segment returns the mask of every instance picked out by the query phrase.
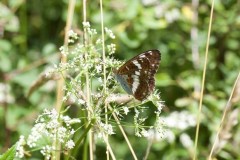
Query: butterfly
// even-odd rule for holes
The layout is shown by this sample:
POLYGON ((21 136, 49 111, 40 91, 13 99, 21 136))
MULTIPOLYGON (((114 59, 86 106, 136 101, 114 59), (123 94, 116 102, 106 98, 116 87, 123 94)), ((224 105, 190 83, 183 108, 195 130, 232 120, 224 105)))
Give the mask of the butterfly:
POLYGON ((148 50, 136 56, 129 60, 124 64, 117 70, 114 71, 115 77, 122 87, 128 94, 132 95, 138 100, 142 101, 146 99, 153 91, 155 87, 155 81, 154 76, 158 69, 161 58, 161 54, 159 50, 148 50))

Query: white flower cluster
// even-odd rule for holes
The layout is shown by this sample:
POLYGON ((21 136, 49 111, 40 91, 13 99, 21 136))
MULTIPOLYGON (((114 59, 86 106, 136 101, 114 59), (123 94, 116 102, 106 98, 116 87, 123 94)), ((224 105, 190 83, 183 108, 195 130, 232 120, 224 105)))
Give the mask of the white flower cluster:
POLYGON ((87 31, 89 35, 96 35, 97 33, 96 29, 94 29, 88 28, 87 31))
MULTIPOLYGON (((160 140, 165 139, 170 143, 172 143, 175 139, 175 135, 171 130, 167 130, 164 128, 165 126, 173 128, 178 128, 176 129, 184 130, 188 128, 196 125, 196 121, 193 115, 192 115, 186 111, 182 111, 184 112, 174 112, 169 115, 171 116, 165 117, 158 117, 157 115, 157 119, 154 128, 148 130, 148 132, 145 132, 141 133, 143 136, 148 138, 149 140, 157 142, 158 141, 162 141, 160 140)), ((180 137, 180 141, 182 142, 183 146, 187 148, 191 148, 193 145, 193 143, 189 136, 186 134, 181 134, 180 137)))
POLYGON ((111 124, 107 124, 100 122, 100 126, 102 131, 103 131, 109 135, 115 134, 113 130, 113 128, 111 124))
POLYGON ((147 126, 144 124, 148 117, 142 117, 140 114, 145 112, 144 110, 148 109, 148 107, 141 107, 141 110, 139 110, 135 108, 134 122, 135 128, 135 135, 139 137, 144 137, 150 139, 159 139, 164 137, 166 131, 165 130, 165 124, 164 124, 162 119, 160 116, 162 109, 164 106, 164 101, 161 101, 160 94, 156 89, 153 94, 150 95, 146 101, 151 101, 155 106, 156 107, 156 111, 154 111, 156 118, 155 124, 151 126, 147 126))
POLYGON ((97 73, 101 73, 102 71, 102 65, 97 65, 96 68, 97 73))
POLYGON ((16 144, 16 157, 23 158, 24 156, 24 148, 23 147, 25 144, 26 143, 23 135, 21 135, 19 140, 16 144))
POLYGON ((135 127, 135 135, 138 137, 143 137, 141 136, 146 137, 146 135, 147 137, 145 128, 143 128, 144 124, 144 123, 147 118, 140 118, 140 114, 139 109, 138 111, 135 107, 134 123, 135 127))
POLYGON ((73 31, 74 30, 69 30, 68 33, 68 38, 69 36, 68 43, 74 43, 78 38, 78 34, 73 31))
POLYGON ((90 23, 88 22, 82 22, 84 28, 90 28, 90 23))
POLYGON ((47 146, 43 146, 40 152, 41 152, 41 154, 45 156, 45 159, 49 160, 51 157, 51 152, 56 149, 54 149, 54 148, 49 145, 45 145, 47 146))
POLYGON ((183 145, 185 148, 190 148, 191 149, 194 145, 192 140, 188 134, 184 133, 180 135, 180 141, 183 145))
POLYGON ((113 44, 107 45, 107 49, 109 54, 110 55, 114 54, 116 50, 116 45, 112 43, 113 44))
POLYGON ((85 28, 86 29, 88 34, 92 36, 92 35, 96 35, 97 33, 96 29, 91 29, 90 23, 88 22, 83 22, 82 25, 83 23, 83 28, 85 28))
POLYGON ((64 56, 67 56, 69 53, 67 48, 63 46, 62 45, 59 49, 60 53, 64 56))
POLYGON ((99 124, 98 127, 99 129, 97 135, 96 133, 97 137, 95 138, 104 139, 102 138, 106 135, 104 134, 110 135, 115 134, 113 130, 113 126, 111 124, 107 124, 103 123, 100 121, 97 123, 99 124))
MULTIPOLYGON (((149 139, 153 139, 156 141, 160 141, 161 139, 165 139, 170 143, 172 143, 175 139, 175 134, 170 130, 166 130, 162 127, 166 126, 172 128, 176 128, 182 130, 184 130, 188 128, 188 127, 192 127, 196 125, 196 121, 194 116, 186 111, 181 111, 183 112, 175 112, 171 113, 168 117, 162 117, 157 120, 155 125, 154 130, 149 129, 150 135, 148 138, 149 139)), ((182 142, 183 146, 187 148, 191 148, 193 145, 193 143, 189 136, 186 134, 181 134, 180 137, 180 141, 182 142)))
POLYGON ((129 108, 125 106, 121 109, 123 109, 125 115, 127 115, 129 112, 129 108))
POLYGON ((96 40, 96 44, 102 44, 102 42, 103 42, 101 38, 99 38, 96 40))
MULTIPOLYGON (((74 142, 71 138, 75 132, 75 131, 71 126, 71 124, 79 123, 82 122, 78 119, 72 119, 68 116, 64 116, 60 114, 59 115, 55 109, 51 110, 50 110, 45 109, 43 114, 39 115, 39 116, 35 122, 36 123, 32 129, 30 134, 27 139, 26 144, 31 148, 41 148, 40 152, 44 155, 46 159, 50 159, 50 157, 52 150, 56 150, 52 147, 53 142, 58 141, 64 146, 66 150, 71 149, 75 146, 74 142)), ((22 158, 24 154, 23 145, 25 142, 23 135, 22 137, 21 135, 20 139, 17 144, 17 152, 16 157, 22 158)))
POLYGON ((112 30, 111 30, 106 27, 105 26, 105 31, 107 34, 111 39, 115 39, 115 35, 113 34, 112 30))
MULTIPOLYGON (((54 67, 54 71, 60 75, 64 71, 69 73, 69 78, 71 75, 79 77, 75 79, 73 77, 69 82, 70 84, 68 88, 67 86, 65 90, 67 94, 63 99, 64 102, 68 100, 68 101, 72 100, 71 103, 76 103, 80 105, 84 105, 85 104, 84 100, 76 101, 80 98, 76 96, 78 95, 78 90, 81 90, 84 83, 78 82, 78 87, 72 86, 71 81, 80 80, 85 77, 88 72, 92 77, 96 77, 99 82, 97 90, 98 89, 102 90, 103 84, 103 65, 105 65, 106 70, 116 66, 116 60, 107 56, 104 63, 101 55, 103 54, 99 52, 101 52, 102 48, 98 48, 103 42, 102 38, 95 36, 93 38, 93 35, 97 34, 96 30, 91 28, 90 22, 82 22, 83 26, 85 35, 88 42, 83 44, 79 42, 75 44, 70 47, 63 46, 59 48, 60 52, 63 56, 68 56, 67 63, 60 63, 54 67), (75 99, 70 97, 75 97, 75 99)), ((112 43, 106 44, 107 55, 110 55, 116 52, 116 45, 112 43)), ((115 38, 115 36, 111 30, 105 27, 106 34, 111 38, 115 38)), ((78 35, 71 30, 68 32, 69 38, 77 39, 78 35)), ((112 76, 108 73, 107 80, 112 80, 112 76)))
POLYGON ((176 128, 182 130, 184 130, 188 128, 188 127, 192 127, 196 125, 196 121, 195 116, 186 111, 178 112, 174 111, 176 112, 172 112, 168 117, 164 117, 162 118, 167 126, 169 127, 176 128))

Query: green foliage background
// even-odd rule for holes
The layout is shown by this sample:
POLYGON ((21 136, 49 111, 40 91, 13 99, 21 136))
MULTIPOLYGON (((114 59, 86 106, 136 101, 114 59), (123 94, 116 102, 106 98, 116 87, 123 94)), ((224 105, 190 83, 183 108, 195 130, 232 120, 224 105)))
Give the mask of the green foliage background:
MULTIPOLYGON (((196 26, 198 30, 198 38, 196 42, 191 41, 191 30, 193 26, 191 1, 159 0, 105 0, 104 5, 104 24, 114 32, 116 36, 115 42, 117 46, 116 57, 120 59, 126 60, 146 50, 153 49, 159 49, 162 54, 160 68, 156 76, 156 88, 160 90, 162 99, 166 105, 161 115, 168 116, 171 112, 186 110, 193 114, 197 115, 204 58, 210 14, 211 2, 207 0, 201 1, 197 9, 198 19, 196 26), (199 51, 199 60, 195 63, 192 58, 192 46, 197 44, 199 51), (170 14, 170 18, 176 18, 172 20, 166 18, 166 14, 170 14)), ((64 0, 43 1, 39 0, 30 1, 14 0, 7 1, 3 0, 0 4, 0 80, 1 87, 0 92, 0 124, 1 128, 0 137, 0 149, 1 153, 17 141, 20 135, 27 135, 38 113, 47 107, 54 106, 55 100, 55 82, 49 82, 27 99, 25 95, 30 86, 44 70, 58 62, 58 49, 63 43, 64 29, 66 22, 66 16, 68 1, 64 0)), ((240 0, 215 0, 214 14, 211 35, 202 113, 202 121, 200 129, 200 137, 198 145, 199 153, 199 159, 206 159, 209 153, 227 101, 240 68, 240 0)), ((194 142, 196 128, 190 128, 186 130, 174 130, 176 138, 174 142, 161 141, 154 142, 148 159, 191 159, 191 151, 184 147, 178 138, 181 133, 187 133, 194 142)), ((230 130, 231 134, 226 143, 216 156, 220 159, 239 159, 240 133, 238 121, 230 130)), ((93 27, 100 31, 100 10, 98 1, 87 1, 87 19, 93 27)), ((110 138, 113 148, 117 148, 116 154, 119 159, 133 159, 121 135, 117 134, 110 138)), ((129 137, 139 159, 144 155, 148 141, 143 138, 138 138, 129 133, 129 137)), ((76 1, 73 29, 82 32, 82 1, 76 1)), ((105 156, 105 146, 98 143, 97 152, 98 157, 105 156)), ((232 107, 239 109, 239 100, 232 107)))

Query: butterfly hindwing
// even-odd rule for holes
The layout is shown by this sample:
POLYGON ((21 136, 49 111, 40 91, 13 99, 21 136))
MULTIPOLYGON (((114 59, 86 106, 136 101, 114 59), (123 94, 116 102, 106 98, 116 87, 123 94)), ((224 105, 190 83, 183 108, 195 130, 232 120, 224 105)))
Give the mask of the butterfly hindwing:
POLYGON ((154 89, 155 85, 155 83, 154 76, 157 71, 161 57, 160 52, 157 50, 151 50, 144 52, 134 57, 128 61, 118 69, 115 73, 117 79, 120 83, 125 91, 129 94, 131 94, 137 99, 141 101, 151 94, 154 89))

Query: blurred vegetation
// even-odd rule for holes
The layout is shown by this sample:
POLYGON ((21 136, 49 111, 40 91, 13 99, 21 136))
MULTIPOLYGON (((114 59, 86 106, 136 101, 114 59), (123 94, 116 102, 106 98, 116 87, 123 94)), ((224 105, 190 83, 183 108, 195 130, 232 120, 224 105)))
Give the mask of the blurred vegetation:
MULTIPOLYGON (((161 97, 166 105, 161 115, 167 117, 173 112, 187 111, 196 117, 197 114, 207 36, 210 14, 211 2, 207 0, 201 1, 195 10, 191 5, 197 0, 187 1, 163 0, 106 0, 104 4, 104 24, 116 34, 115 42, 117 46, 116 57, 120 59, 126 60, 146 50, 153 49, 159 49, 162 54, 160 68, 156 76, 156 87, 161 93, 161 97), (198 36, 194 38, 196 32, 198 36)), ((51 80, 27 99, 26 94, 31 85, 43 71, 59 62, 58 49, 63 43, 68 1, 61 1, 57 0, 45 1, 36 0, 32 1, 14 0, 2 0, 0 4, 0 111, 0 124, 1 128, 0 137, 0 152, 3 153, 17 141, 20 135, 27 135, 36 117, 44 108, 54 106, 56 98, 55 92, 56 82, 51 80)), ((220 124, 221 118, 235 80, 240 69, 240 0, 215 0, 214 13, 211 35, 205 87, 204 92, 202 115, 202 120, 198 145, 199 159, 205 159, 209 154, 214 139, 216 135, 216 130, 220 124)), ((190 159, 192 155, 192 150, 184 145, 181 139, 181 135, 186 134, 194 141, 195 135, 195 126, 184 129, 168 128, 175 133, 174 138, 171 142, 164 140, 154 142, 149 155, 149 159, 190 159)), ((227 134, 224 145, 220 148, 216 155, 218 159, 240 159, 239 149, 240 143, 239 113, 235 121, 226 121, 227 126, 232 126, 227 134)), ((98 1, 87 1, 87 19, 93 27, 100 31, 100 10, 98 1)), ((120 133, 109 137, 113 148, 117 147, 116 156, 120 159, 132 159, 129 151, 120 133)), ((146 139, 133 136, 129 136, 138 158, 143 157, 148 143, 146 139)), ((82 20, 82 2, 78 0, 75 9, 74 21, 72 28, 81 33, 82 20)), ((239 92, 235 95, 235 99, 228 117, 239 110, 239 92)), ((97 157, 105 157, 105 146, 99 142, 97 149, 97 157)))

